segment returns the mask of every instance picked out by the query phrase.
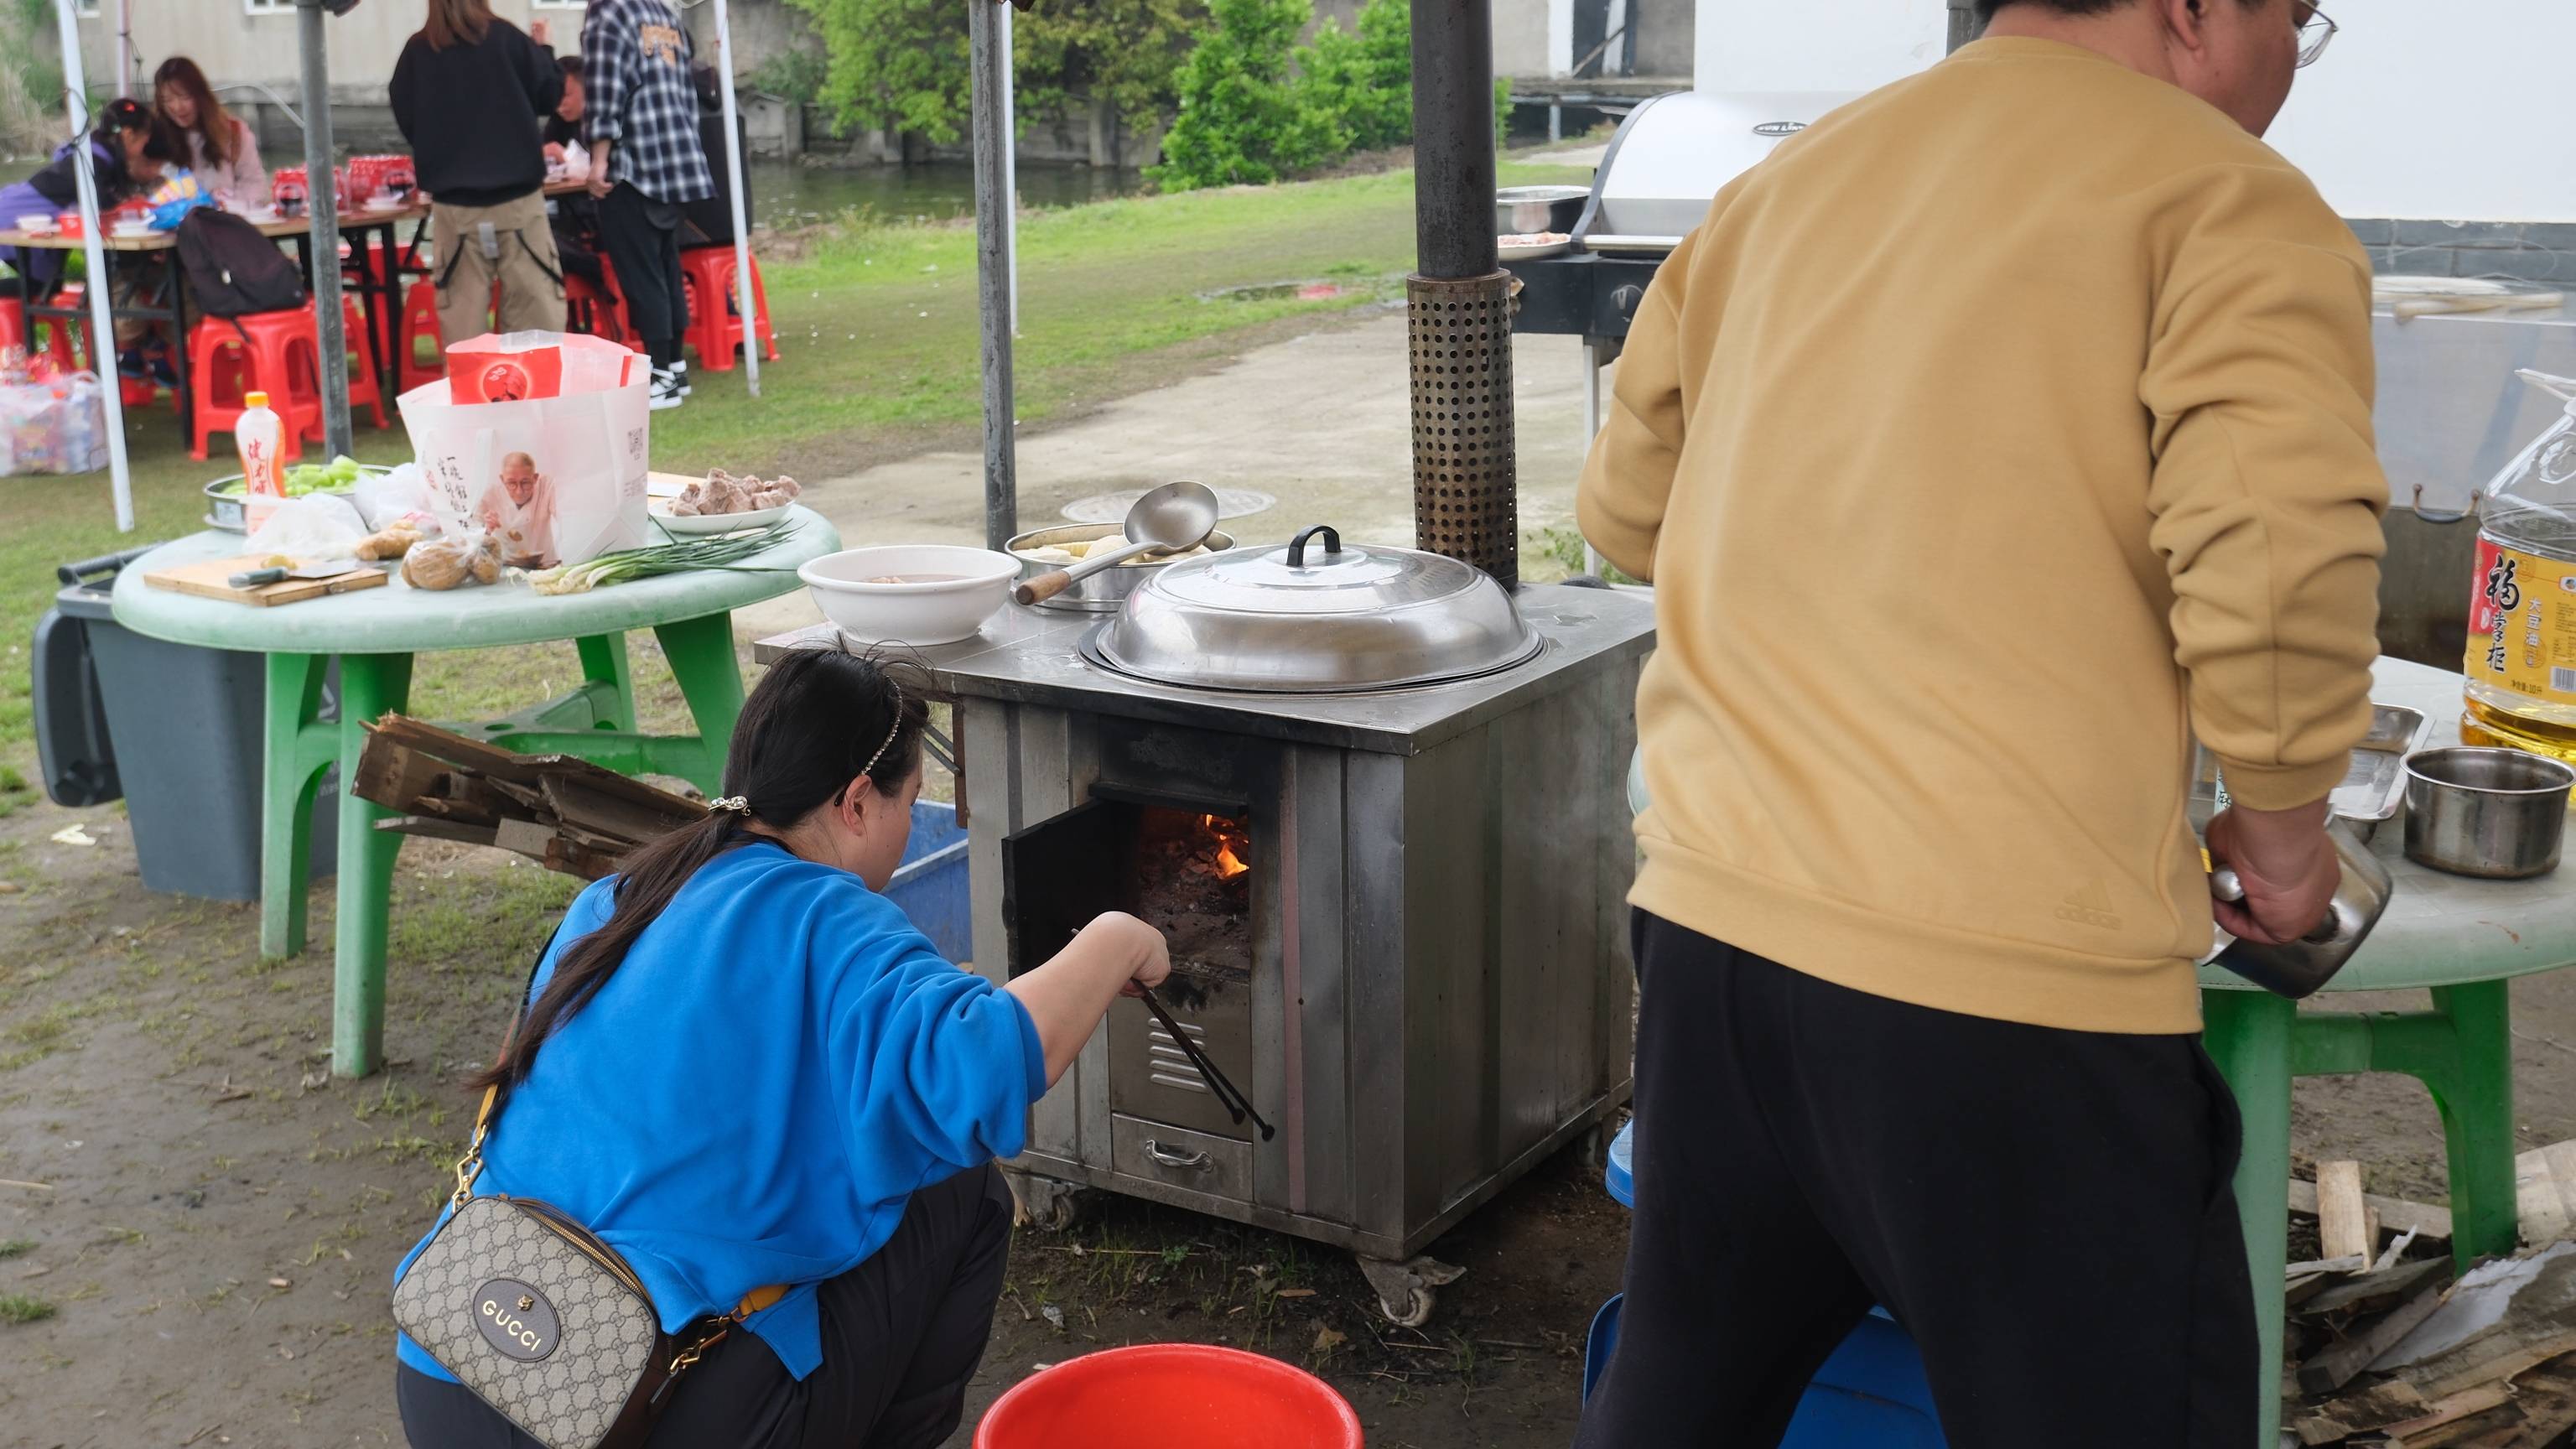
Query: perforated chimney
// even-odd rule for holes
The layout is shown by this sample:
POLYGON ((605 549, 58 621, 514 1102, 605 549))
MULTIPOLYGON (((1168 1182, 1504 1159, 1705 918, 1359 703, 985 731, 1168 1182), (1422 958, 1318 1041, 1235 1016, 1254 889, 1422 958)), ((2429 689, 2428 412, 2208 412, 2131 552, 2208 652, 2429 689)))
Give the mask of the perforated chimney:
POLYGON ((1495 214, 1496 180, 1494 84, 1489 0, 1416 0, 1412 13, 1418 270, 1407 279, 1417 546, 1482 568, 1508 588, 1517 586, 1517 501, 1509 275, 1499 267, 1495 214))

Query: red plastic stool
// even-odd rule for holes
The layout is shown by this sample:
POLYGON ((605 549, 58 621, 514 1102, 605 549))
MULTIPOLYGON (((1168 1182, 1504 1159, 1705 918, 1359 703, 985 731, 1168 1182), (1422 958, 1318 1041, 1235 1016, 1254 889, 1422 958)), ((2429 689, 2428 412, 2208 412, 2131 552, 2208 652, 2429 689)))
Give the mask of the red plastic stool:
POLYGON ((609 257, 604 250, 596 255, 602 273, 604 289, 610 299, 609 305, 614 311, 615 334, 610 338, 639 353, 648 353, 649 348, 640 335, 635 332, 625 296, 625 290, 609 257))
POLYGON ((190 336, 190 367, 195 380, 192 459, 206 461, 210 433, 234 431, 251 391, 267 392, 285 424, 280 459, 289 462, 300 460, 302 437, 322 438, 322 406, 319 393, 318 330, 311 304, 303 307, 231 318, 210 318, 196 324, 190 336))
POLYGON ((568 329, 629 346, 622 298, 568 269, 564 275, 568 329))
POLYGON ((13 297, 0 299, 0 347, 15 347, 23 349, 29 347, 23 302, 13 297))
POLYGON ((399 390, 404 392, 444 378, 443 343, 439 317, 437 292, 434 282, 423 278, 404 290, 404 307, 398 334, 400 341, 398 363, 399 390), (418 361, 418 344, 423 338, 430 342, 435 360, 427 365, 418 361))
MULTIPOLYGON (((31 352, 41 352, 50 357, 62 373, 71 373, 90 369, 86 320, 52 317, 39 320, 45 335, 40 343, 31 343, 31 352)), ((82 283, 63 284, 54 295, 54 305, 76 309, 85 306, 85 289, 82 283)))
POLYGON ((368 344, 370 324, 356 294, 343 292, 342 296, 344 339, 348 352, 348 395, 352 408, 365 403, 371 410, 375 426, 381 430, 389 427, 380 381, 374 369, 368 344))
MULTIPOLYGON (((744 344, 744 330, 736 279, 736 255, 732 247, 704 247, 682 251, 681 262, 691 315, 688 340, 697 349, 701 366, 710 371, 732 370, 736 349, 744 344)), ((765 286, 755 257, 752 263, 752 310, 756 334, 762 344, 764 359, 775 361, 779 358, 765 297, 765 286)))

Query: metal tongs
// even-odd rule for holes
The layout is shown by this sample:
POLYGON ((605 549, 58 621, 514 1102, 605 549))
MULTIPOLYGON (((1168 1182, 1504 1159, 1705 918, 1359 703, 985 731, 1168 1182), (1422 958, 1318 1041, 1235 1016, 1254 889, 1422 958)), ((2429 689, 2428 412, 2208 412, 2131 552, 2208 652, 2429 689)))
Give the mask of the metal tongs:
POLYGON ((1140 998, 1188 1058, 1235 1124, 1241 1125, 1248 1116, 1265 1141, 1275 1138, 1275 1129, 1252 1108, 1248 1098, 1219 1071, 1158 999, 1151 988, 1139 987, 1140 998))

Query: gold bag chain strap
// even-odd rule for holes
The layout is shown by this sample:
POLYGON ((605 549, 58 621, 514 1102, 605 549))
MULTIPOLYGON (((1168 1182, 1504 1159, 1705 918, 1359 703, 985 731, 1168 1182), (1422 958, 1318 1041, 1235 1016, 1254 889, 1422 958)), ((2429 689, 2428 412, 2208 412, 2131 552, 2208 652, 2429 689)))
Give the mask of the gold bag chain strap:
MULTIPOLYGON (((780 1301, 788 1290, 785 1284, 761 1286, 746 1293, 730 1313, 722 1316, 674 1357, 666 1372, 670 1375, 656 1397, 668 1392, 670 1382, 748 1318, 780 1301)), ((473 1196, 473 1186, 483 1167, 483 1154, 502 1095, 499 1083, 486 1086, 465 1152, 454 1165, 455 1188, 450 1201, 451 1209, 461 1209, 473 1196)), ((541 949, 521 998, 523 1004, 534 985, 535 975, 555 943, 551 936, 546 948, 541 949)), ((513 1018, 501 1052, 505 1059, 524 1020, 525 1007, 513 1018)))

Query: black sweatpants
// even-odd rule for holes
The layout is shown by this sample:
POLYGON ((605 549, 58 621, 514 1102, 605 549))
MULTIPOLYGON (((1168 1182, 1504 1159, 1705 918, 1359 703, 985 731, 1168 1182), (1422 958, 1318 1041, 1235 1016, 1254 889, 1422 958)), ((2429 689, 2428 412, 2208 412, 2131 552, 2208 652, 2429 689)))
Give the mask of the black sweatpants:
POLYGON ((2234 1099, 2194 1037, 2086 1034, 1946 1013, 1845 989, 1640 913, 1634 926, 1641 985, 1636 1073, 1635 1208, 1618 1345, 1583 1414, 1578 1449, 1766 1449, 1779 1443, 1806 1383, 1872 1304, 1883 1305, 1919 1343, 1948 1443, 1961 1449, 2240 1449, 2255 1436, 2258 1368, 2249 1274, 2231 1181, 2240 1139, 2234 1099))
POLYGON ((634 334, 648 347, 655 368, 668 368, 681 357, 681 339, 687 330, 689 314, 680 260, 679 229, 683 213, 679 205, 652 200, 629 182, 620 182, 599 204, 600 233, 626 299, 634 334))
MULTIPOLYGON (((863 1263, 819 1288, 823 1355, 816 1373, 798 1383, 757 1336, 737 1330, 683 1376, 648 1443, 654 1449, 806 1449, 929 1449, 944 1442, 960 1423, 966 1389, 981 1360, 1005 1273, 1014 1204, 998 1169, 988 1164, 914 1193, 892 1238, 863 1263)), ((413 1449, 541 1449, 470 1391, 402 1366, 398 1371, 397 1400, 403 1427, 413 1449)))

